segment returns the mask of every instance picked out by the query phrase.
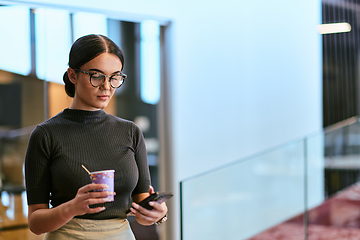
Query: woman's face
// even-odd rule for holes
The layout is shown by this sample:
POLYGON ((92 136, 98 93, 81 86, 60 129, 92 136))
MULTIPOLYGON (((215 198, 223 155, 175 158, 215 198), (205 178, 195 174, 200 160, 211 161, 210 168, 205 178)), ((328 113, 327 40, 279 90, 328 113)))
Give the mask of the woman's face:
MULTIPOLYGON (((94 111, 102 109, 106 107, 111 99, 115 91, 115 89, 110 86, 109 77, 106 77, 105 81, 102 86, 97 87, 93 87, 90 82, 90 76, 87 74, 81 72, 77 72, 69 67, 68 73, 70 80, 75 86, 75 94, 72 105, 69 107, 72 109, 79 109, 83 110, 94 111)), ((110 76, 120 72, 122 68, 122 64, 120 60, 116 55, 108 53, 102 53, 102 54, 81 66, 79 69, 91 73, 101 73, 110 76)))

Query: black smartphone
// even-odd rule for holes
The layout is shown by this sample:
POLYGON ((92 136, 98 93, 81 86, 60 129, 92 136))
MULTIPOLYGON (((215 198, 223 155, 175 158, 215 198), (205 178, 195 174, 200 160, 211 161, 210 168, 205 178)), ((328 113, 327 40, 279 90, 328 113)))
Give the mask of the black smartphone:
MULTIPOLYGON (((151 201, 155 201, 159 203, 162 203, 166 201, 172 197, 173 197, 173 195, 172 193, 164 192, 158 192, 151 194, 151 195, 140 202, 138 204, 143 207, 149 210, 153 209, 153 207, 149 205, 150 200, 151 201)), ((126 213, 127 215, 130 211, 130 210, 129 208, 126 213)))

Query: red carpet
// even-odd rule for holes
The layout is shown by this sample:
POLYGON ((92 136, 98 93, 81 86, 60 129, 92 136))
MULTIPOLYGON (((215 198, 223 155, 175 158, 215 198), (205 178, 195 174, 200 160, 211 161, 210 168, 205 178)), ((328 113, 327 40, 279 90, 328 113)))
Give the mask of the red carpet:
MULTIPOLYGON (((357 183, 342 191, 325 201, 324 203, 308 212, 308 220, 309 224, 308 231, 308 240, 360 240, 360 184, 357 183)), ((302 214, 283 223, 269 229, 249 239, 250 240, 305 240, 304 216, 302 214)))

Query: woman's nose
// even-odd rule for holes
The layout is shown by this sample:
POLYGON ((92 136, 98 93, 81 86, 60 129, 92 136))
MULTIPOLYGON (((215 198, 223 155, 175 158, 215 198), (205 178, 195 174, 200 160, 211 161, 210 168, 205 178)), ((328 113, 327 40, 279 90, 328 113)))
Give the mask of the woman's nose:
POLYGON ((104 82, 103 83, 100 87, 101 88, 107 90, 109 90, 111 87, 110 83, 110 79, 109 79, 106 77, 104 82))

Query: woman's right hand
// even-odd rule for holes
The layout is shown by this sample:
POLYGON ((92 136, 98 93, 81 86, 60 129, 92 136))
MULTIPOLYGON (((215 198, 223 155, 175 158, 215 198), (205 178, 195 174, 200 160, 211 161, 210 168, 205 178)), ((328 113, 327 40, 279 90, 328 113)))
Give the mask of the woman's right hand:
POLYGON ((97 213, 102 211, 106 209, 103 207, 90 208, 89 205, 98 204, 104 203, 109 201, 107 197, 115 194, 114 192, 102 191, 92 191, 95 190, 100 190, 108 188, 109 187, 105 184, 88 184, 78 189, 77 193, 74 199, 73 199, 69 202, 70 206, 70 210, 74 215, 75 216, 82 215, 90 213, 97 213))
POLYGON ((90 208, 89 205, 103 203, 109 201, 106 197, 116 194, 114 192, 102 191, 92 191, 95 190, 105 189, 109 187, 104 184, 88 184, 78 189, 76 196, 73 199, 58 206, 50 209, 48 204, 36 204, 28 206, 28 221, 30 230, 36 234, 40 234, 56 230, 65 224, 69 221, 74 217, 79 215, 83 215, 87 213, 96 213, 105 210, 105 207, 90 208))

